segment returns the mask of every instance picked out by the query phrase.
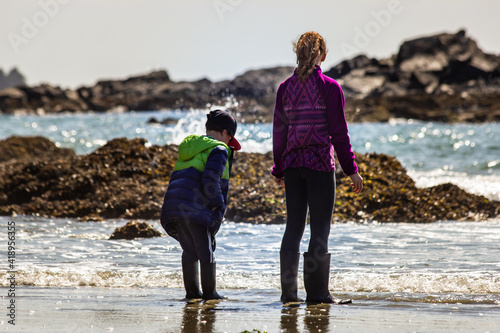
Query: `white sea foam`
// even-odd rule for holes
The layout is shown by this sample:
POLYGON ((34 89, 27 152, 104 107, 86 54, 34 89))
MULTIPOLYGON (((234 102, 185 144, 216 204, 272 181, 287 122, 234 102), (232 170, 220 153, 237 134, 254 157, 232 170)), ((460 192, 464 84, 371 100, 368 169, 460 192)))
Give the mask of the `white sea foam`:
MULTIPOLYGON (((334 292, 342 292, 355 293, 359 292, 380 293, 394 293, 431 294, 451 293, 474 294, 500 294, 500 276, 490 273, 458 273, 428 274, 416 273, 394 274, 366 273, 347 272, 337 273, 333 270, 330 279, 330 289, 334 292)), ((45 287, 78 287, 84 286, 122 288, 137 287, 151 287, 184 288, 180 268, 164 271, 139 270, 135 271, 116 271, 96 270, 72 267, 63 269, 57 268, 40 270, 36 269, 24 269, 17 272, 16 281, 17 285, 21 285, 45 287)), ((280 281, 278 269, 273 273, 245 272, 233 272, 220 265, 218 275, 218 288, 223 289, 280 289, 280 281)), ((0 277, 2 286, 7 286, 6 273, 1 273, 0 277)), ((304 290, 303 280, 299 277, 299 289, 304 290)))
POLYGON ((470 193, 482 195, 489 199, 500 201, 500 174, 482 175, 470 175, 464 172, 447 171, 439 169, 428 171, 409 171, 408 174, 415 182, 417 187, 425 188, 445 183, 451 183, 456 185, 470 193))
POLYGON ((335 274, 332 278, 331 284, 335 290, 350 292, 389 292, 393 293, 397 292, 414 293, 453 293, 476 294, 500 294, 500 276, 489 273, 477 273, 463 274, 459 273, 449 274, 425 274, 419 273, 397 274, 376 274, 372 273, 359 275, 360 274, 335 274))

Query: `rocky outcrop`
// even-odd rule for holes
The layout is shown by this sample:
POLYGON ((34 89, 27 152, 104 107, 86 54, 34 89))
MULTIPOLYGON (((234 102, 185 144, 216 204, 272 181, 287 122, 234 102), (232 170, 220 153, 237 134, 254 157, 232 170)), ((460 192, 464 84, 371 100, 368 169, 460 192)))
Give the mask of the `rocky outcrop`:
POLYGON ((33 87, 22 85, 0 91, 0 111, 7 113, 18 114, 35 113, 41 115, 48 113, 68 112, 77 111, 83 111, 90 110, 87 103, 80 98, 75 90, 67 89, 63 89, 46 84, 33 87))
POLYGON ((401 46, 398 53, 388 59, 376 60, 362 55, 342 62, 324 73, 338 80, 343 87, 349 102, 347 106, 349 120, 367 120, 384 121, 392 117, 411 118, 424 120, 445 121, 467 121, 476 122, 500 120, 500 56, 484 53, 473 39, 466 36, 466 32, 462 30, 454 34, 445 33, 406 41, 401 46))
POLYGON ((23 75, 16 69, 18 68, 12 68, 8 74, 5 74, 1 68, 0 71, 0 90, 16 86, 21 85, 25 83, 25 79, 23 75))
POLYGON ((27 159, 14 160, 0 164, 0 214, 36 214, 50 216, 82 217, 83 219, 98 220, 102 218, 124 217, 128 219, 139 218, 156 218, 161 206, 161 199, 165 190, 164 186, 173 167, 177 155, 175 147, 167 146, 163 147, 155 146, 146 149, 144 139, 129 140, 125 139, 115 139, 91 154, 85 155, 70 155, 56 159, 51 158, 31 160, 27 159))
POLYGON ((205 79, 192 82, 175 82, 171 81, 166 71, 159 71, 122 80, 101 80, 91 87, 81 87, 75 90, 65 89, 44 84, 35 87, 19 86, 0 91, 0 113, 31 113, 42 114, 69 111, 99 111, 118 110, 122 111, 133 110, 142 111, 168 109, 208 108, 212 105, 223 106, 237 115, 240 121, 257 122, 271 121, 271 116, 274 105, 274 95, 276 87, 293 71, 293 67, 280 67, 270 69, 252 70, 231 80, 215 82, 205 79))
POLYGON ((149 224, 147 222, 133 221, 129 221, 124 226, 116 228, 112 234, 109 239, 114 240, 123 239, 130 240, 138 238, 147 238, 160 237, 161 233, 149 224))
MULTIPOLYGON (((162 202, 177 156, 177 145, 147 146, 144 139, 121 139, 111 140, 104 146, 89 155, 75 155, 50 145, 45 146, 50 154, 36 153, 37 159, 20 156, 8 157, 0 156, 0 203, 0 215, 22 214, 27 215, 80 218, 84 220, 99 220, 105 218, 146 219, 159 219, 162 202)), ((400 163, 393 157, 381 154, 359 154, 356 161, 365 180, 365 188, 359 196, 350 191, 350 179, 337 171, 337 199, 335 205, 334 219, 339 221, 430 222, 440 220, 482 220, 497 216, 500 212, 500 202, 489 200, 484 197, 467 193, 454 185, 446 184, 423 189, 417 188, 400 163)), ((269 172, 272 165, 272 154, 237 153, 230 184, 230 201, 225 218, 238 222, 263 223, 284 223, 286 216, 284 188, 277 186, 269 172)), ((25 138, 24 146, 37 145, 36 141, 45 139, 25 138)), ((0 147, 5 144, 5 140, 0 142, 0 147)))
POLYGON ((27 160, 31 161, 39 159, 49 159, 56 160, 60 158, 64 158, 74 156, 75 152, 70 149, 58 148, 53 142, 46 138, 41 136, 26 137, 18 136, 13 136, 1 141, 0 142, 0 163, 12 160, 27 160))
MULTIPOLYGON (((384 121, 396 117, 438 121, 456 121, 479 122, 500 120, 500 56, 484 53, 463 30, 454 34, 446 33, 404 41, 397 53, 387 59, 371 59, 362 55, 344 61, 323 73, 340 81, 346 96, 346 114, 349 121, 384 121)), ((67 111, 144 110, 206 108, 213 106, 223 106, 234 113, 241 122, 271 122, 276 92, 280 82, 292 74, 294 67, 278 67, 248 71, 231 80, 216 82, 205 79, 189 82, 173 82, 165 71, 158 71, 122 80, 102 80, 90 87, 82 87, 74 90, 44 85, 33 87, 19 86, 0 91, 0 113, 36 113, 40 114, 67 111)))

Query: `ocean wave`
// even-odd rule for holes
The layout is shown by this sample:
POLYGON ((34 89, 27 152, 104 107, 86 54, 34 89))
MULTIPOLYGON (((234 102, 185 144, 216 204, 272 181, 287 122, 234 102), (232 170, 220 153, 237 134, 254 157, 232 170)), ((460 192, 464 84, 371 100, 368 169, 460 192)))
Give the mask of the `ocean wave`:
MULTIPOLYGON (((377 274, 337 273, 330 276, 330 287, 333 292, 364 293, 376 293, 445 294, 453 293, 466 295, 483 294, 500 295, 500 276, 489 273, 463 274, 377 274)), ((170 271, 125 271, 70 269, 58 269, 30 270, 19 270, 16 274, 16 284, 20 286, 57 287, 83 287, 81 286, 118 288, 145 287, 183 288, 182 274, 180 270, 170 271)), ((223 289, 280 289, 280 280, 278 272, 269 273, 239 272, 222 271, 218 276, 218 288, 223 289)), ((8 286, 8 273, 0 273, 1 286, 8 286)), ((299 278, 299 289, 304 289, 303 280, 299 278)))
POLYGON ((448 171, 441 169, 436 169, 428 171, 408 171, 408 175, 415 181, 417 187, 424 188, 446 183, 451 183, 456 185, 468 192, 473 194, 482 195, 489 199, 500 201, 500 174, 477 175, 473 175, 463 172, 448 171))

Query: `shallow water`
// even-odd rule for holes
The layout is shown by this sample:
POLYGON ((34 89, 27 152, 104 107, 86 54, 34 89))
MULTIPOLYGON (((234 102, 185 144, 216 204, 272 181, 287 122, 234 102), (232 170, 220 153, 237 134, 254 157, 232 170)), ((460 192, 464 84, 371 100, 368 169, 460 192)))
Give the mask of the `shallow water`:
MULTIPOLYGON (((500 325, 500 264, 498 260, 498 245, 500 241, 500 220, 481 222, 446 222, 427 224, 333 224, 329 249, 332 254, 330 288, 335 297, 354 299, 354 304, 345 306, 308 306, 303 304, 296 308, 283 307, 279 300, 279 247, 284 225, 256 225, 226 222, 217 237, 217 274, 218 290, 230 300, 212 303, 185 304, 180 265, 181 250, 177 242, 168 236, 150 239, 122 240, 108 240, 110 234, 126 221, 116 220, 99 223, 85 223, 69 219, 45 219, 33 217, 0 217, 3 232, 0 242, 7 243, 7 225, 10 220, 16 223, 16 239, 17 329, 24 328, 28 331, 43 324, 46 331, 63 331, 61 324, 68 322, 80 331, 132 331, 142 326, 153 332, 191 332, 190 327, 196 327, 201 332, 238 332, 255 328, 275 332, 290 326, 289 332, 316 332, 310 325, 323 325, 327 331, 365 331, 368 327, 385 332, 415 331, 439 332, 464 331, 491 332, 500 325)), ((9 301, 5 291, 8 286, 7 273, 0 272, 4 306, 9 301)), ((307 228, 301 245, 303 252, 307 247, 309 232, 307 228)), ((299 278, 299 296, 305 297, 302 278, 299 278)), ((11 329, 4 317, 3 327, 11 329)), ((160 229, 157 221, 147 221, 160 229)))
POLYGON ((500 322, 500 312, 497 305, 461 303, 416 303, 404 301, 395 302, 389 298, 371 299, 368 293, 357 293, 353 305, 301 305, 297 307, 283 306, 279 301, 279 291, 274 289, 254 289, 222 290, 230 299, 222 301, 210 301, 189 304, 180 300, 183 296, 183 291, 179 289, 157 287, 113 288, 89 287, 35 287, 29 286, 22 289, 22 296, 19 301, 18 324, 13 331, 6 322, 0 322, 0 328, 6 331, 43 332, 237 332, 256 329, 269 332, 445 332, 497 332, 500 322))
MULTIPOLYGON (((333 290, 344 292, 370 292, 372 297, 386 298, 388 293, 395 293, 395 299, 413 302, 442 302, 453 301, 483 303, 488 304, 500 301, 500 263, 498 259, 498 245, 500 241, 500 221, 495 221, 481 222, 446 222, 427 224, 359 224, 349 223, 332 225, 329 247, 332 258, 332 271, 330 284, 333 290)), ((108 240, 110 234, 126 221, 116 220, 99 223, 84 223, 69 219, 44 219, 33 217, 0 218, 4 231, 9 220, 15 221, 17 230, 17 281, 18 285, 75 287, 82 286, 111 287, 146 287, 183 288, 179 267, 181 249, 177 241, 165 235, 159 238, 128 240, 108 240)), ((218 264, 219 286, 224 289, 279 289, 279 248, 284 225, 259 225, 225 222, 217 237, 217 248, 215 252, 218 264)), ((301 246, 302 252, 306 251, 310 232, 307 227, 301 246)), ((158 221, 147 221, 159 230, 163 231, 158 221)), ((5 231, 1 239, 7 241, 5 231)))
MULTIPOLYGON (((257 329, 270 332, 316 332, 320 331, 355 332, 496 332, 500 326, 500 264, 498 258, 500 239, 500 219, 481 222, 442 222, 427 224, 359 224, 349 223, 332 225, 329 247, 332 257, 331 263, 330 288, 337 297, 354 299, 353 304, 344 306, 283 306, 279 301, 279 248, 284 226, 225 223, 217 237, 217 279, 219 291, 230 298, 225 301, 187 304, 181 300, 184 296, 180 262, 181 249, 176 241, 164 235, 160 238, 113 241, 107 239, 115 228, 126 224, 125 220, 111 220, 101 223, 83 223, 73 219, 51 219, 18 216, 0 218, 0 242, 4 244, 3 266, 8 268, 8 222, 16 223, 16 326, 9 325, 7 315, 0 319, 0 328, 5 331, 80 332, 236 332, 257 329)), ((354 149, 359 152, 376 152, 394 155, 403 163, 418 186, 424 187, 446 182, 452 182, 471 192, 500 201, 500 124, 443 124, 396 120, 385 124, 353 124, 349 126, 354 149)), ((0 139, 13 135, 43 135, 52 139, 58 146, 73 148, 78 154, 90 153, 114 137, 144 137, 151 144, 179 143, 189 133, 203 133, 204 112, 157 111, 148 113, 55 115, 43 117, 29 116, 0 116, 0 139), (147 120, 153 116, 159 119, 166 117, 180 119, 176 126, 147 125, 147 120)), ((240 124, 237 135, 245 151, 264 152, 271 150, 271 124, 240 124)), ((5 310, 12 298, 8 296, 10 271, 0 270, 2 306, 5 310)), ((307 247, 309 233, 307 227, 301 246, 303 252, 307 247)), ((302 279, 299 277, 299 296, 305 297, 302 279)), ((147 221, 162 231, 158 221, 147 221)))

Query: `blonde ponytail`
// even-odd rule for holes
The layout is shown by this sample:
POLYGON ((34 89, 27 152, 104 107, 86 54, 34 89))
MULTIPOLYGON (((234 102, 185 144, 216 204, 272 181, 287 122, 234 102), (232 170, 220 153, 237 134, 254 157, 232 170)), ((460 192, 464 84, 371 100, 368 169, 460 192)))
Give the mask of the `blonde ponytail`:
POLYGON ((318 57, 322 55, 327 53, 326 44, 322 36, 316 32, 311 31, 303 34, 300 37, 297 41, 293 43, 294 49, 297 59, 299 80, 304 81, 313 71, 315 67, 315 62, 318 57))

